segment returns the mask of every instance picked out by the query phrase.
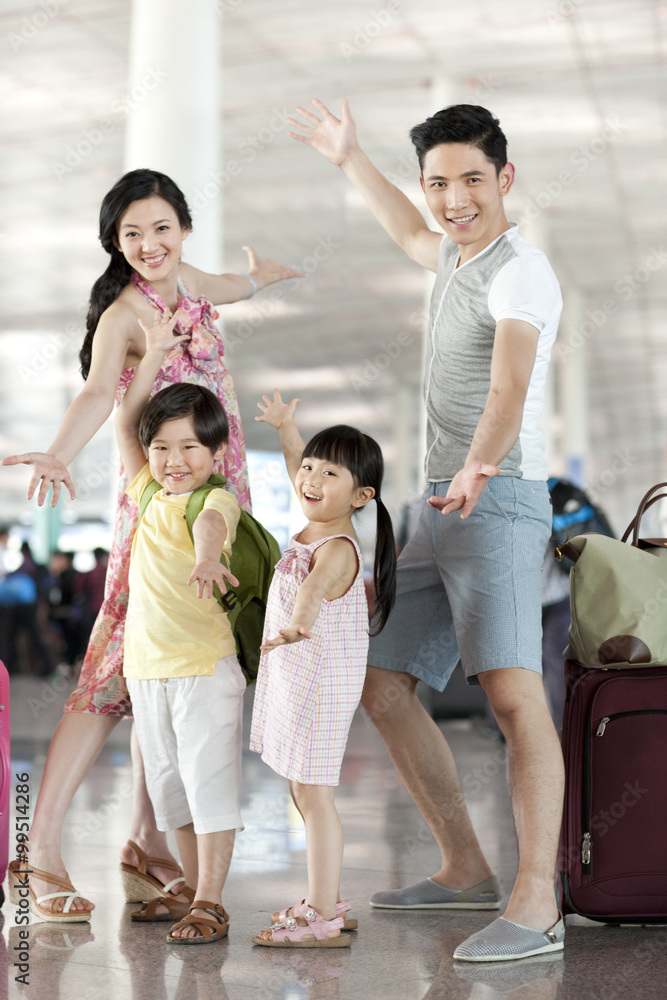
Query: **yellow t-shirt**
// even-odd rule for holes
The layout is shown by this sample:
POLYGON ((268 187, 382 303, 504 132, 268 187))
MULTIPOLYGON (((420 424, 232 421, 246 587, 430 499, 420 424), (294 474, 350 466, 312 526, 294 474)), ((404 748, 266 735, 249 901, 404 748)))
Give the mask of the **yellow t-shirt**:
MULTIPOLYGON (((195 565, 194 547, 185 521, 185 509, 190 495, 167 495, 160 489, 152 498, 133 540, 129 573, 129 600, 125 630, 124 676, 139 679, 154 679, 212 674, 217 660, 235 653, 236 647, 226 614, 215 598, 197 598, 197 584, 188 586, 187 582, 195 565)), ((240 514, 236 497, 222 489, 214 489, 208 495, 203 506, 221 514, 225 521, 227 533, 223 551, 229 558, 240 514)), ((147 463, 127 489, 127 493, 136 503, 152 478, 147 463)))

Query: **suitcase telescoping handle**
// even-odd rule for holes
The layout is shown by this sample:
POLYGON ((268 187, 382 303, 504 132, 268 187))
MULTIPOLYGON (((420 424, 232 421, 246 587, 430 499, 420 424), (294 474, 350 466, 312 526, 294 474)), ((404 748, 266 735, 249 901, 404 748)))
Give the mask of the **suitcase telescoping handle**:
POLYGON ((625 543, 632 532, 632 545, 639 548, 639 532, 642 517, 649 507, 662 498, 667 498, 667 493, 659 493, 653 496, 659 490, 667 486, 667 482, 663 482, 652 487, 645 495, 640 502, 635 516, 629 524, 622 537, 621 541, 625 543))

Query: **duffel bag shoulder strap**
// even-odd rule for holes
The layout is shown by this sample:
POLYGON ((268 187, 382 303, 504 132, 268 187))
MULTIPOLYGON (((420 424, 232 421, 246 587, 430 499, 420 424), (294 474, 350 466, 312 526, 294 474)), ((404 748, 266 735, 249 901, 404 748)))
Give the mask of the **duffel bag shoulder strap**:
POLYGON ((639 533, 641 521, 644 514, 652 505, 661 499, 667 498, 667 493, 655 493, 661 489, 667 487, 667 482, 662 482, 652 487, 645 495, 640 502, 635 517, 633 518, 623 534, 621 541, 626 542, 632 533, 631 544, 639 548, 639 533))

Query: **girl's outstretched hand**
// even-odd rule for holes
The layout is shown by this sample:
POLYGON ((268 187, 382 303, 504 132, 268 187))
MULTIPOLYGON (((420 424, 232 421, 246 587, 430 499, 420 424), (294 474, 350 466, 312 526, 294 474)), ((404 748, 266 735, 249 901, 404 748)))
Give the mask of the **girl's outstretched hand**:
POLYGON ((289 404, 284 402, 278 389, 274 389, 274 397, 273 401, 268 395, 263 395, 263 401, 258 402, 258 406, 263 413, 255 418, 256 421, 268 423, 278 430, 286 423, 294 420, 296 406, 300 402, 300 398, 294 398, 289 404))
POLYGON ((50 507, 56 507, 60 494, 62 484, 66 486, 71 499, 75 499, 74 485, 66 465, 59 459, 47 453, 25 453, 25 454, 9 456, 2 460, 3 465, 29 464, 34 466, 34 470, 27 492, 27 499, 31 499, 39 486, 37 505, 42 506, 46 499, 50 486, 54 487, 50 507))
POLYGON ((341 119, 336 118, 321 101, 314 99, 312 102, 323 117, 319 117, 312 112, 302 107, 297 108, 298 113, 304 117, 311 124, 306 124, 294 118, 287 118, 288 123, 298 128, 307 135, 292 132, 288 132, 289 137, 308 144, 337 166, 342 166, 351 152, 358 148, 355 123, 350 113, 347 98, 342 103, 341 119))
POLYGON ((284 644, 289 644, 312 638, 311 633, 303 626, 295 625, 279 631, 279 635, 263 643, 260 648, 262 652, 268 652, 284 644))
POLYGON ((250 246, 242 246, 248 257, 248 272, 256 282, 257 289, 260 290, 268 285, 290 278, 302 278, 306 277, 305 273, 294 269, 267 258, 260 258, 250 246))
POLYGON ((147 326, 141 318, 137 319, 146 337, 146 351, 155 350, 161 350, 166 353, 179 343, 188 342, 191 338, 191 334, 180 335, 173 332, 177 323, 187 320, 187 312, 180 308, 173 315, 167 307, 164 312, 156 311, 153 326, 147 326))

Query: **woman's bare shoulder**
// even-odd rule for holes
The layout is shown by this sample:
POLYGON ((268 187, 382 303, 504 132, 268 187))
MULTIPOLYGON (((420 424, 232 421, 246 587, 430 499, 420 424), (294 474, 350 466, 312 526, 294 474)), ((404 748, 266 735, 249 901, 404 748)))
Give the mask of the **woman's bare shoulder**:
POLYGON ((200 289, 201 271, 190 264, 180 262, 178 266, 178 271, 179 277, 183 282, 194 298, 198 298, 201 293, 200 289))

